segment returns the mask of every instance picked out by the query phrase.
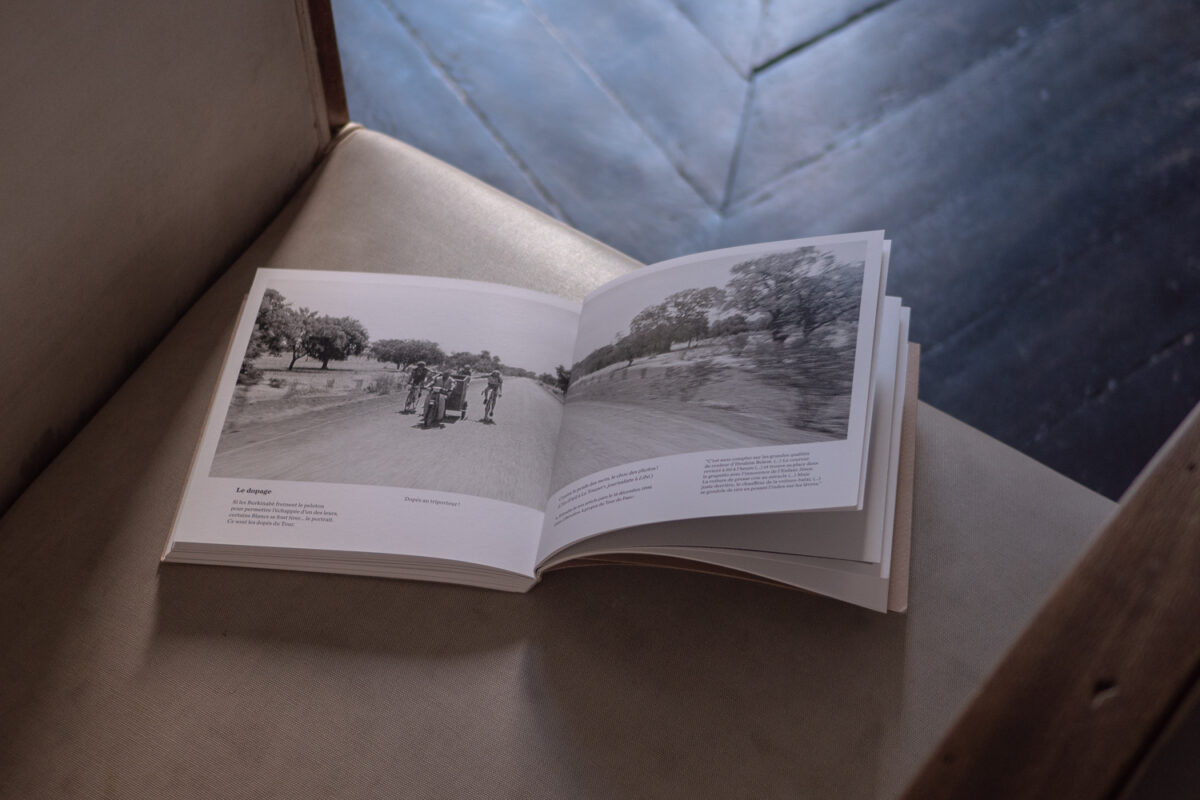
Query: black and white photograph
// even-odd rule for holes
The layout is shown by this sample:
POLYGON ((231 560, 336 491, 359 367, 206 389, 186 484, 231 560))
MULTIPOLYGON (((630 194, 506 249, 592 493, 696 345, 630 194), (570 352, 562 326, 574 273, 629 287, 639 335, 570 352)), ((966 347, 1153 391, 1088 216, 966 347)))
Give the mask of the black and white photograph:
POLYGON ((586 301, 571 369, 559 455, 553 481, 555 490, 594 472, 633 461, 699 451, 845 440, 848 431, 868 242, 860 239, 679 263, 616 285, 586 301))
POLYGON ((542 509, 546 502, 578 312, 572 304, 532 292, 467 282, 365 275, 359 281, 274 278, 263 293, 213 459, 209 476, 385 486, 466 494, 542 509))

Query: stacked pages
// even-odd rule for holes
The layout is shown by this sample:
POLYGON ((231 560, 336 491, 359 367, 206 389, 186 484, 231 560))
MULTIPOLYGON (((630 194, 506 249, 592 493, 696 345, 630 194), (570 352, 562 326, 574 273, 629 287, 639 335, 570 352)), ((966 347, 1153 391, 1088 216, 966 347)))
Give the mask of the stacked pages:
POLYGON ((908 310, 884 294, 889 248, 880 231, 740 247, 689 256, 634 271, 592 292, 582 304, 509 286, 417 276, 260 269, 238 323, 163 560, 388 576, 526 592, 550 569, 591 564, 638 563, 730 574, 813 591, 880 611, 905 609, 917 358, 908 344, 908 310))

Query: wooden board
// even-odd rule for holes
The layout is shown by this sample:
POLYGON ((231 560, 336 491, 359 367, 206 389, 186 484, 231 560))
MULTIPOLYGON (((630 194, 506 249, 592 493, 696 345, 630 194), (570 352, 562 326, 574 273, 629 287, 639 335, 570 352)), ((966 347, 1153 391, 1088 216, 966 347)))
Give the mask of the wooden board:
POLYGON ((330 0, 308 0, 308 8, 321 76, 330 129, 334 134, 349 121, 348 107, 337 43, 334 21, 330 0))
POLYGON ((1196 407, 1126 494, 1115 516, 1010 651, 918 773, 905 798, 935 798, 1109 797, 1122 789, 1161 735, 1200 676, 1200 634, 1194 622, 1200 610, 1200 406, 1196 407))

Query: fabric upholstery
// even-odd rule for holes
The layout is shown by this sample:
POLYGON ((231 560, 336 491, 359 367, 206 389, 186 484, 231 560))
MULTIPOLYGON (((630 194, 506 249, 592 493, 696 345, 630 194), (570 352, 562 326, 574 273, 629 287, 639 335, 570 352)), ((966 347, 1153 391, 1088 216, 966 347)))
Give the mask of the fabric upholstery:
POLYGON ((43 0, 0 6, 0 117, 0 172, 5 190, 0 195, 0 335, 6 343, 0 358, 0 512, 119 385, 201 293, 263 229, 312 168, 329 137, 303 1, 280 0, 186 3, 134 0, 117 5, 93 0, 43 0))
POLYGON ((729 579, 625 567, 598 567, 553 574, 527 596, 371 578, 158 564, 235 314, 254 265, 402 271, 497 280, 576 296, 635 265, 631 261, 438 162, 383 136, 360 131, 343 140, 269 229, 188 313, 122 388, 0 521, 0 797, 628 797, 802 796, 855 798, 893 795, 1111 510, 1111 503, 924 404, 919 416, 910 613, 884 616, 814 596, 729 579))

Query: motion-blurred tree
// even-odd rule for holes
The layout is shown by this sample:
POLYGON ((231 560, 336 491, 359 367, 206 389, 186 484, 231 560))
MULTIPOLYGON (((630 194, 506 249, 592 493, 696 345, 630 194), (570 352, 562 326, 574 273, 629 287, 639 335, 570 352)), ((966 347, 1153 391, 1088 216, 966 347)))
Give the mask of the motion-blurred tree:
MULTIPOLYGON (((741 311, 748 318, 759 317, 775 342, 784 342, 798 327, 809 332, 821 312, 816 306, 817 298, 810 296, 809 284, 815 276, 830 270, 835 264, 834 256, 809 245, 789 252, 770 254, 735 265, 730 272, 732 276, 726 286, 725 309, 741 311)), ((845 272, 838 269, 833 272, 845 272)))
POLYGON ((695 340, 707 336, 709 328, 709 312, 715 306, 723 302, 725 298, 725 292, 716 287, 686 289, 668 296, 664 302, 672 343, 686 341, 689 349, 695 340))

